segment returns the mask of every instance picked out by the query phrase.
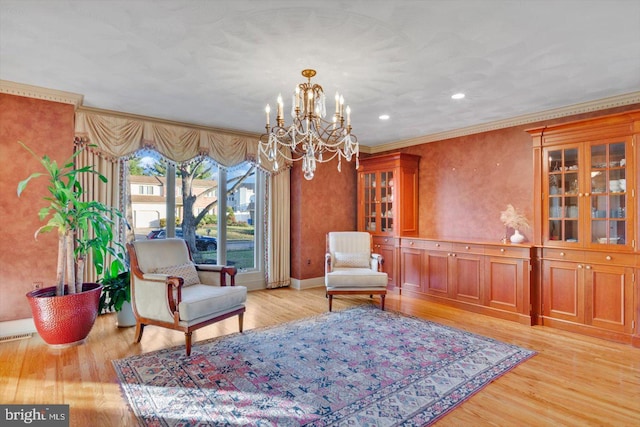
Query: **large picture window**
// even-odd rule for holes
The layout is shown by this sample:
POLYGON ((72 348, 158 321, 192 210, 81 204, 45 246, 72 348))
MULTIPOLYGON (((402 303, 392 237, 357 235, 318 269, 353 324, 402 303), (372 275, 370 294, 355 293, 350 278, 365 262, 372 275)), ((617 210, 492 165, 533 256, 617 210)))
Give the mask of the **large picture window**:
POLYGON ((196 263, 223 264, 237 266, 239 273, 238 279, 241 283, 243 274, 250 281, 262 278, 263 260, 259 254, 264 254, 262 236, 265 189, 265 174, 248 161, 229 169, 221 167, 210 158, 200 157, 181 164, 174 164, 165 160, 156 151, 142 150, 128 162, 128 185, 131 203, 131 218, 137 239, 177 237, 186 239, 196 263), (142 185, 146 190, 143 195, 137 191, 142 185))

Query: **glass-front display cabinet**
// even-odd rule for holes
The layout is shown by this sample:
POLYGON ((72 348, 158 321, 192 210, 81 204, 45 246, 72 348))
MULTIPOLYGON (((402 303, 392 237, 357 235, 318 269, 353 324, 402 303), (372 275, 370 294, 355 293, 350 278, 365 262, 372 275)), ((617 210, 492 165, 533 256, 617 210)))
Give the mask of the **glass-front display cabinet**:
POLYGON ((358 230, 370 232, 373 236, 416 236, 418 232, 418 170, 419 156, 400 153, 393 153, 385 155, 375 156, 360 159, 360 168, 358 174, 358 230))
POLYGON ((609 141, 597 141, 579 144, 566 144, 561 146, 545 148, 543 158, 546 160, 543 165, 543 192, 546 196, 543 200, 543 243, 550 245, 557 244, 596 248, 605 245, 615 245, 633 247, 633 234, 632 225, 633 205, 630 201, 630 195, 634 194, 633 181, 626 178, 630 176, 628 159, 631 154, 631 144, 629 139, 618 139, 609 141))
POLYGON ((393 234, 394 230, 393 194, 394 186, 394 171, 385 171, 366 173, 363 174, 364 184, 364 192, 363 203, 365 226, 365 230, 375 234, 386 233, 393 234))

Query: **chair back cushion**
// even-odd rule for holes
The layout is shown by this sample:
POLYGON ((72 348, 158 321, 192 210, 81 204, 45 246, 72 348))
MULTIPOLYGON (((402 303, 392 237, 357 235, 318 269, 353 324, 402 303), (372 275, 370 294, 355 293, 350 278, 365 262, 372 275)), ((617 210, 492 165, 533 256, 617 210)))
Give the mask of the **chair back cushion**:
POLYGON ((166 275, 180 277, 183 279, 183 286, 188 286, 201 283, 196 267, 193 262, 188 262, 180 265, 166 267, 162 267, 157 269, 152 273, 168 274, 166 275))
POLYGON ((137 240, 133 242, 139 267, 143 273, 156 273, 160 269, 170 267, 180 266, 188 263, 192 263, 185 240, 173 238, 163 239, 137 240))
POLYGON ((366 268, 370 267, 371 260, 370 258, 370 254, 366 252, 337 252, 337 250, 334 254, 334 261, 333 266, 336 268, 366 268))
POLYGON ((330 252, 335 261, 336 259, 336 253, 349 253, 366 254, 367 261, 369 259, 371 252, 371 235, 367 232, 328 232, 328 252, 330 252))

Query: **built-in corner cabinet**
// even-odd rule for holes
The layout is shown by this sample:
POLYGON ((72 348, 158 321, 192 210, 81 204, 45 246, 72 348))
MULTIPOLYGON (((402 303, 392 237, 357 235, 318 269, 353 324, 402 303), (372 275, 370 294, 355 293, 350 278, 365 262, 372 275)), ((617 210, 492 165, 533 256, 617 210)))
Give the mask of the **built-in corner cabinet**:
POLYGON ((640 139, 640 110, 581 121, 528 130, 532 134, 535 172, 534 205, 536 228, 534 242, 538 247, 539 274, 536 279, 538 298, 538 323, 563 329, 633 344, 640 347, 640 335, 638 328, 640 291, 637 278, 640 271, 640 254, 638 250, 638 231, 637 164, 640 139))
POLYGON ((399 241, 399 236, 416 236, 418 232, 418 190, 419 156, 402 153, 393 153, 389 154, 361 158, 358 173, 358 208, 357 218, 359 231, 367 231, 373 235, 373 251, 384 256, 383 271, 387 272, 389 279, 389 289, 395 288, 398 280, 398 274, 397 270, 399 241))

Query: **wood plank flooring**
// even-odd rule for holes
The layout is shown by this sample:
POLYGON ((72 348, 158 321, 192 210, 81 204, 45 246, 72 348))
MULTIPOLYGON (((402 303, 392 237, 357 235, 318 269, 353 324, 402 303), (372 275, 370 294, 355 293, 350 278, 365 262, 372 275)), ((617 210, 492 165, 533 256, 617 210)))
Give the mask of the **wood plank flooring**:
MULTIPOLYGON (((629 346, 539 326, 532 327, 472 313, 391 293, 386 302, 387 309, 402 312, 535 350, 538 354, 489 385, 439 421, 436 426, 640 426, 640 350, 629 346)), ((184 345, 184 334, 152 326, 146 327, 141 344, 133 344, 134 328, 116 328, 113 313, 99 317, 85 344, 67 349, 50 349, 36 334, 33 338, 0 344, 0 402, 23 404, 70 404, 70 426, 135 426, 137 422, 121 393, 111 360, 177 345, 184 345)), ((325 312, 328 306, 323 287, 301 291, 284 288, 249 292, 244 330, 268 326, 325 312)), ((233 318, 194 332, 194 342, 221 335, 237 332, 237 318, 233 318)), ((356 305, 378 303, 378 298, 339 296, 334 299, 334 311, 356 305)))

